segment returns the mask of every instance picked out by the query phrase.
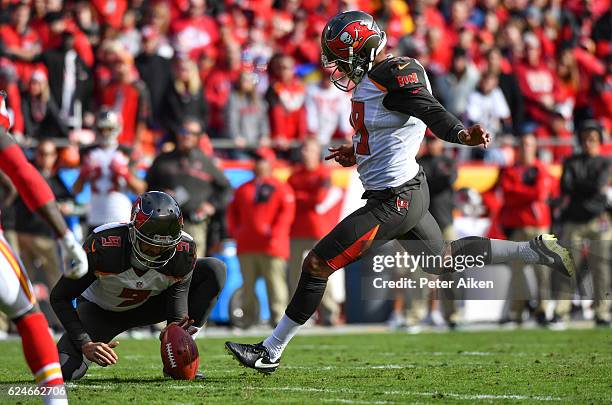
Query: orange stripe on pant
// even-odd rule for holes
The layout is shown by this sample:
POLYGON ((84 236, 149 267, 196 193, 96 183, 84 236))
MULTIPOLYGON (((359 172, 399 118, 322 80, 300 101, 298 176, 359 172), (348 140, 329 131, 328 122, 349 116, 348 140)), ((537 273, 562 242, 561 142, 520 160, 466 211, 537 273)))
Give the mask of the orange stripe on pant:
POLYGON ((376 235, 380 225, 376 225, 337 256, 327 261, 327 263, 332 269, 337 270, 356 260, 371 246, 372 242, 376 235))
POLYGON ((36 301, 34 296, 31 290, 30 291, 28 280, 18 261, 15 257, 12 251, 8 245, 0 238, 0 252, 6 259, 18 279, 22 289, 30 302, 34 304, 36 301))

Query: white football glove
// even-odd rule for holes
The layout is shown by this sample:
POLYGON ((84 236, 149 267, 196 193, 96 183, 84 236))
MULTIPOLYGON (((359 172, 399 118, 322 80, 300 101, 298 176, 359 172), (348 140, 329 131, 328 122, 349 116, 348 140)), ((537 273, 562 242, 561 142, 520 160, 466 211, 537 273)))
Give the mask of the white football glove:
POLYGON ((68 230, 64 236, 58 239, 61 252, 61 256, 64 266, 64 276, 71 279, 78 279, 84 276, 88 271, 88 265, 87 256, 81 245, 78 242, 72 232, 68 230))

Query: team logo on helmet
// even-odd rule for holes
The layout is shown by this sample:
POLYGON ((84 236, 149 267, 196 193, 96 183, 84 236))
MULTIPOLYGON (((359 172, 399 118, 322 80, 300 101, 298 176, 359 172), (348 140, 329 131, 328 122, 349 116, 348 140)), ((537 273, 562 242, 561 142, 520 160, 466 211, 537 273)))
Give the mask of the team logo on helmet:
POLYGON ((138 229, 151 218, 152 211, 146 214, 142 209, 141 199, 142 198, 138 197, 134 205, 131 217, 131 220, 137 230, 138 229))
POLYGON ((350 56, 349 48, 353 48, 351 53, 355 54, 358 53, 361 48, 369 38, 375 35, 379 35, 379 33, 372 29, 368 24, 363 21, 355 21, 345 26, 337 36, 328 40, 328 45, 332 52, 341 58, 346 59, 350 56))

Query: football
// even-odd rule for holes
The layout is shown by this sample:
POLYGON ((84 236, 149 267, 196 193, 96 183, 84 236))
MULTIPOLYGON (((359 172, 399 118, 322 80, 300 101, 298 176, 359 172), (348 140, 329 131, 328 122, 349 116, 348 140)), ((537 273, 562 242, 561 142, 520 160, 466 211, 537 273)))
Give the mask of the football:
POLYGON ((170 324, 163 333, 161 339, 161 356, 164 367, 164 371, 175 380, 194 380, 199 364, 199 355, 197 346, 189 333, 179 326, 175 324, 170 324))

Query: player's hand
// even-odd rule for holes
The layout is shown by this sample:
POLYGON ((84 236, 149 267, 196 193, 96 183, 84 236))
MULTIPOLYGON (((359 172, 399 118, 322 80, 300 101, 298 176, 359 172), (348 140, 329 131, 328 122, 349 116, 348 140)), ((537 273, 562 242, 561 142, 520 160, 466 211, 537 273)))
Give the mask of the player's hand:
POLYGON ((81 349, 84 356, 89 360, 103 367, 110 365, 116 364, 118 360, 118 356, 112 349, 119 345, 119 342, 115 341, 108 344, 101 342, 89 342, 82 345, 81 349))
POLYGON ((194 335, 198 330, 198 328, 193 326, 194 321, 193 319, 189 319, 187 315, 179 322, 174 322, 168 323, 166 327, 165 328, 161 330, 159 337, 160 340, 162 340, 162 337, 165 332, 170 326, 171 325, 176 325, 182 328, 186 331, 191 335, 194 335))
POLYGON ((128 178, 130 174, 128 164, 129 162, 127 157, 123 155, 116 155, 111 162, 110 167, 111 172, 115 174, 119 178, 128 178))
POLYGON ((73 233, 69 229, 65 235, 58 240, 60 246, 61 256, 64 266, 64 276, 71 279, 78 279, 84 276, 88 271, 88 265, 87 256, 81 245, 77 241, 73 233))
POLYGON ((90 156, 86 156, 82 161, 80 172, 80 178, 84 181, 89 181, 93 180, 96 175, 97 171, 97 167, 92 163, 91 158, 90 156))
POLYGON ((476 124, 463 131, 459 135, 460 141, 465 145, 474 146, 483 145, 486 149, 493 138, 480 124, 476 124))
POLYGON ((325 156, 325 160, 334 160, 338 163, 344 167, 350 167, 356 164, 356 159, 354 151, 352 144, 344 144, 337 147, 329 147, 328 149, 330 153, 329 155, 325 156))

